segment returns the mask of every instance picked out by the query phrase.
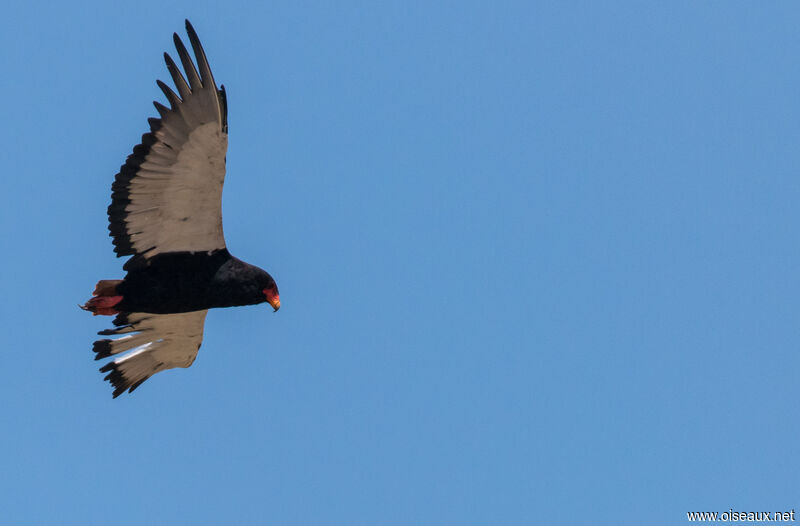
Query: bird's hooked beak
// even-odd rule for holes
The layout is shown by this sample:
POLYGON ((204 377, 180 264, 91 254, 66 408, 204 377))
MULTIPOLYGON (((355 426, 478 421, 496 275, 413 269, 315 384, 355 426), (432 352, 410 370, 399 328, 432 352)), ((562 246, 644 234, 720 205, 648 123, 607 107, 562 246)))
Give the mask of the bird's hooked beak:
POLYGON ((271 289, 267 288, 263 290, 263 292, 268 302, 272 307, 276 313, 280 308, 280 300, 279 295, 276 288, 271 289))

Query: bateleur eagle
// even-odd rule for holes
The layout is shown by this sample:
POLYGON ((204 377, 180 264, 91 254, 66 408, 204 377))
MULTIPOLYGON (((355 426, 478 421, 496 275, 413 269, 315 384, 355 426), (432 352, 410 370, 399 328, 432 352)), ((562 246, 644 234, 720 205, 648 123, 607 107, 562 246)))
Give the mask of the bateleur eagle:
POLYGON ((93 347, 96 359, 115 357, 100 369, 113 387, 114 398, 127 390, 131 392, 155 373, 175 367, 189 367, 195 359, 202 341, 205 317, 210 308, 250 305, 267 302, 277 311, 281 305, 277 285, 266 271, 235 258, 227 250, 223 234, 221 208, 227 145, 227 106, 224 86, 217 88, 201 44, 188 19, 186 27, 197 67, 178 35, 174 33, 174 43, 186 77, 167 53, 163 56, 178 93, 159 80, 158 84, 169 102, 169 107, 153 102, 161 118, 149 118, 150 128, 122 166, 112 185, 112 199, 108 211, 110 234, 118 257, 132 256, 122 267, 127 273, 123 280, 100 280, 92 297, 82 308, 97 315, 115 315, 114 328, 102 331, 99 335, 116 337, 97 340, 93 347))

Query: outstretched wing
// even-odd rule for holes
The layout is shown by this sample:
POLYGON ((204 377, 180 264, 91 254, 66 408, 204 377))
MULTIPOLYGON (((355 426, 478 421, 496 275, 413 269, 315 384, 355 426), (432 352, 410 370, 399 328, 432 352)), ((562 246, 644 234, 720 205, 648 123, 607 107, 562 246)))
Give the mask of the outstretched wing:
POLYGON ((209 251, 225 248, 222 224, 221 199, 225 173, 225 158, 227 147, 227 110, 224 86, 218 91, 202 47, 194 30, 187 20, 186 28, 197 63, 198 70, 178 35, 174 34, 175 47, 186 74, 185 79, 169 54, 165 53, 165 60, 177 90, 177 94, 162 82, 157 82, 170 103, 170 109, 154 101, 161 118, 149 118, 151 131, 142 136, 142 143, 136 146, 118 173, 112 186, 112 202, 108 209, 109 229, 118 256, 136 256, 125 265, 165 252, 188 251, 209 251))
POLYGON ((132 392, 147 379, 158 372, 177 367, 188 368, 194 361, 202 342, 205 317, 208 311, 203 310, 194 312, 171 314, 125 313, 118 314, 113 322, 115 328, 99 332, 100 335, 123 335, 115 339, 102 339, 95 342, 93 348, 97 360, 132 351, 117 358, 103 366, 99 371, 108 373, 104 379, 109 381, 114 388, 113 397, 115 398, 127 390, 132 392))

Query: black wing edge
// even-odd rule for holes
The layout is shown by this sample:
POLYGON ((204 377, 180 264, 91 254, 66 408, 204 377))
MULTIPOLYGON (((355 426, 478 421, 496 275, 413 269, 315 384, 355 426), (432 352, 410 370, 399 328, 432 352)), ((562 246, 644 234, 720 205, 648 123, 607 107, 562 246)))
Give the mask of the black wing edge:
MULTIPOLYGON (((102 330, 96 334, 103 336, 117 335, 132 327, 132 324, 129 322, 128 313, 119 313, 112 322, 115 328, 102 330)), ((113 356, 112 355, 112 350, 111 343, 115 340, 109 339, 102 339, 94 342, 92 350, 96 353, 94 359, 99 360, 113 356)))
POLYGON ((116 363, 112 361, 105 365, 98 370, 102 373, 105 372, 109 373, 103 378, 106 380, 113 386, 114 390, 112 394, 112 398, 116 398, 127 390, 130 394, 145 381, 150 378, 150 374, 137 382, 133 382, 127 379, 118 368, 116 363))
MULTIPOLYGON (((113 361, 106 364, 98 370, 101 372, 109 373, 104 377, 114 387, 113 398, 117 398, 121 394, 127 390, 131 392, 144 382, 149 376, 135 384, 125 378, 121 371, 117 368, 117 364, 113 361)), ((123 330, 133 326, 129 321, 128 313, 119 313, 113 320, 114 329, 106 329, 98 332, 98 335, 111 335, 120 334, 123 330)), ((94 342, 92 350, 96 353, 95 360, 111 357, 111 339, 102 339, 94 342)))
MULTIPOLYGON (((162 90, 170 101, 173 107, 169 109, 155 100, 153 103, 161 118, 149 118, 150 132, 142 134, 141 143, 135 146, 112 183, 112 200, 107 210, 109 221, 108 228, 117 257, 134 256, 144 256, 153 248, 138 252, 134 249, 125 219, 127 215, 126 208, 130 203, 130 182, 137 174, 140 167, 157 141, 155 134, 161 127, 161 119, 168 113, 174 110, 177 97, 163 82, 157 81, 162 90)), ((201 73, 210 69, 202 47, 194 29, 187 18, 185 23, 201 73)), ((227 134, 227 100, 224 84, 216 91, 222 110, 222 119, 223 131, 227 134)), ((133 257, 122 268, 127 271, 143 263, 139 257, 133 257)), ((172 60, 166 55, 165 60, 170 71, 172 60)), ((180 41, 176 34, 176 39, 180 41)), ((180 46, 176 46, 180 50, 180 46)))

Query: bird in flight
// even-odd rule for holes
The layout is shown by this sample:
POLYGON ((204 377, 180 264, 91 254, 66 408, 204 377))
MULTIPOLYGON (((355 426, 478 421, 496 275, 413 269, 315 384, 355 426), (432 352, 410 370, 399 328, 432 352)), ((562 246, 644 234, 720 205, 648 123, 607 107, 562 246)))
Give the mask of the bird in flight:
POLYGON ((150 130, 121 167, 112 185, 111 203, 108 208, 109 230, 118 257, 131 256, 122 268, 126 271, 125 279, 99 280, 91 298, 80 307, 97 315, 115 315, 114 328, 98 332, 102 336, 113 336, 94 342, 95 359, 114 358, 100 369, 113 387, 114 398, 126 391, 132 392, 155 373, 177 367, 190 367, 201 345, 206 314, 210 308, 251 305, 267 302, 277 311, 281 306, 276 282, 266 271, 235 258, 227 250, 223 234, 221 208, 227 145, 227 104, 224 86, 217 88, 201 44, 188 19, 186 28, 197 68, 178 34, 172 35, 185 77, 167 52, 163 56, 178 93, 159 80, 158 85, 168 99, 169 107, 153 102, 161 118, 149 118, 150 130))

